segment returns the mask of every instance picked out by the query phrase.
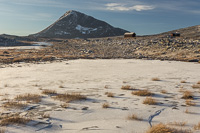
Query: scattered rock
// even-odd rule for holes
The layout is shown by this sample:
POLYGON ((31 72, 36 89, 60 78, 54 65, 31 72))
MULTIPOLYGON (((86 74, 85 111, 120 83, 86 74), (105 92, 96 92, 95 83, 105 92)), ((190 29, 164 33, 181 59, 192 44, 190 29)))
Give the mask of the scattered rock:
POLYGON ((95 130, 99 128, 98 126, 94 126, 90 127, 82 128, 82 130, 95 130))
POLYGON ((122 110, 129 110, 129 108, 127 107, 123 107, 122 110))
POLYGON ((83 107, 82 110, 88 110, 89 107, 83 107))

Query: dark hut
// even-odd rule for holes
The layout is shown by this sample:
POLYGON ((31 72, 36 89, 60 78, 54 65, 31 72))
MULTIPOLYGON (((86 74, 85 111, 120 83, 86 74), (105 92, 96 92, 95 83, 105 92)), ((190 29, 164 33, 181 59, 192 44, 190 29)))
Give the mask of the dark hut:
POLYGON ((124 34, 124 38, 135 37, 136 37, 136 33, 132 32, 128 33, 126 33, 124 34))
POLYGON ((171 33, 171 37, 180 37, 180 33, 176 32, 175 33, 171 33))

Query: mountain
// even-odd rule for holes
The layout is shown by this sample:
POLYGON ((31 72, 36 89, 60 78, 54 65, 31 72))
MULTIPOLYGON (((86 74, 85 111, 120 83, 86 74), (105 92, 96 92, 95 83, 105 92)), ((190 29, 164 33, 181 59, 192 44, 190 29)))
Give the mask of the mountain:
POLYGON ((125 32, 129 32, 128 31, 118 28, 116 28, 103 21, 96 19, 90 16, 84 14, 77 11, 72 10, 67 12, 62 16, 54 23, 45 29, 38 33, 30 35, 31 36, 37 37, 52 38, 91 38, 106 37, 123 35, 125 32))

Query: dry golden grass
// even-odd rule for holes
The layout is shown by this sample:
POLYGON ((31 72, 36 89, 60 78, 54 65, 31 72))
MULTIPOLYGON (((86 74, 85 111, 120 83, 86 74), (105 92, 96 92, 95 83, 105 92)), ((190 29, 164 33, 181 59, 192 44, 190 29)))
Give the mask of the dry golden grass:
POLYGON ((188 108, 187 110, 186 108, 185 113, 190 114, 191 113, 188 108))
POLYGON ((154 94, 147 90, 139 90, 137 91, 133 91, 132 93, 133 95, 142 96, 152 96, 154 94))
POLYGON ((196 89, 200 88, 200 84, 196 84, 192 85, 192 88, 196 89))
POLYGON ((22 117, 20 116, 11 116, 13 117, 8 117, 1 120, 0 123, 1 126, 13 125, 17 124, 15 125, 24 124, 25 124, 29 122, 30 120, 31 122, 31 119, 22 117))
POLYGON ((143 100, 143 104, 154 105, 158 104, 157 103, 156 100, 151 97, 146 97, 144 101, 143 100))
POLYGON ((150 80, 154 81, 161 81, 159 78, 155 77, 150 80))
POLYGON ((193 99, 194 96, 192 92, 190 91, 184 91, 182 98, 185 99, 193 99))
POLYGON ((155 125, 147 131, 145 132, 148 133, 193 133, 191 131, 178 129, 173 128, 169 127, 168 126, 161 123, 156 125, 155 125))
POLYGON ((5 88, 10 86, 7 84, 4 85, 5 88))
POLYGON ((42 91, 42 94, 49 95, 53 95, 57 94, 57 91, 53 90, 46 89, 42 91))
POLYGON ((107 89, 109 88, 109 85, 105 85, 104 88, 107 89))
POLYGON ((69 106, 69 104, 68 103, 64 103, 60 105, 62 108, 68 108, 69 106))
POLYGON ((178 126, 184 127, 187 123, 188 122, 182 121, 184 122, 180 122, 174 121, 175 122, 170 122, 169 125, 178 126))
POLYGON ((196 130, 200 130, 200 122, 196 125, 194 125, 194 129, 196 130))
POLYGON ((41 117, 46 118, 50 118, 50 114, 45 113, 41 115, 43 116, 41 117))
POLYGON ((59 88, 66 88, 64 86, 60 85, 59 88))
POLYGON ((124 90, 131 90, 133 88, 129 85, 124 85, 126 86, 122 86, 121 89, 124 90))
POLYGON ((23 95, 19 95, 15 97, 15 100, 20 101, 25 101, 29 103, 39 103, 41 100, 41 96, 36 94, 21 94, 23 95))
POLYGON ((26 107, 27 107, 27 103, 20 102, 8 101, 9 102, 5 102, 2 106, 5 108, 13 108, 22 109, 26 107))
POLYGON ((165 90, 161 90, 162 95, 163 94, 166 94, 168 92, 165 90))
POLYGON ((110 107, 109 103, 104 103, 102 106, 102 108, 109 108, 110 107))
POLYGON ((54 99, 59 100, 64 102, 68 102, 80 100, 86 100, 87 97, 80 94, 81 93, 76 93, 68 94, 70 93, 66 93, 64 94, 57 94, 54 98, 54 99))
POLYGON ((133 114, 130 114, 132 115, 128 116, 129 121, 130 120, 134 120, 141 121, 142 119, 143 118, 139 118, 137 115, 133 114))
POLYGON ((114 93, 110 92, 107 92, 104 94, 108 96, 106 97, 114 97, 114 93))
POLYGON ((186 105, 193 106, 195 106, 197 104, 191 101, 193 100, 188 99, 185 101, 186 105))
POLYGON ((182 80, 181 83, 188 83, 184 80, 182 80))

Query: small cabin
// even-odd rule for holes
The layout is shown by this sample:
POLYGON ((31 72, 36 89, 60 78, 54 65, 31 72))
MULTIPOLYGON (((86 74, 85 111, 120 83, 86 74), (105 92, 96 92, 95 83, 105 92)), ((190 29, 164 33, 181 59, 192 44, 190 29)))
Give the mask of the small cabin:
POLYGON ((171 33, 171 37, 180 37, 180 33, 176 32, 177 33, 171 33))
POLYGON ((124 38, 135 37, 136 37, 136 33, 132 32, 128 33, 126 33, 124 34, 124 38))

